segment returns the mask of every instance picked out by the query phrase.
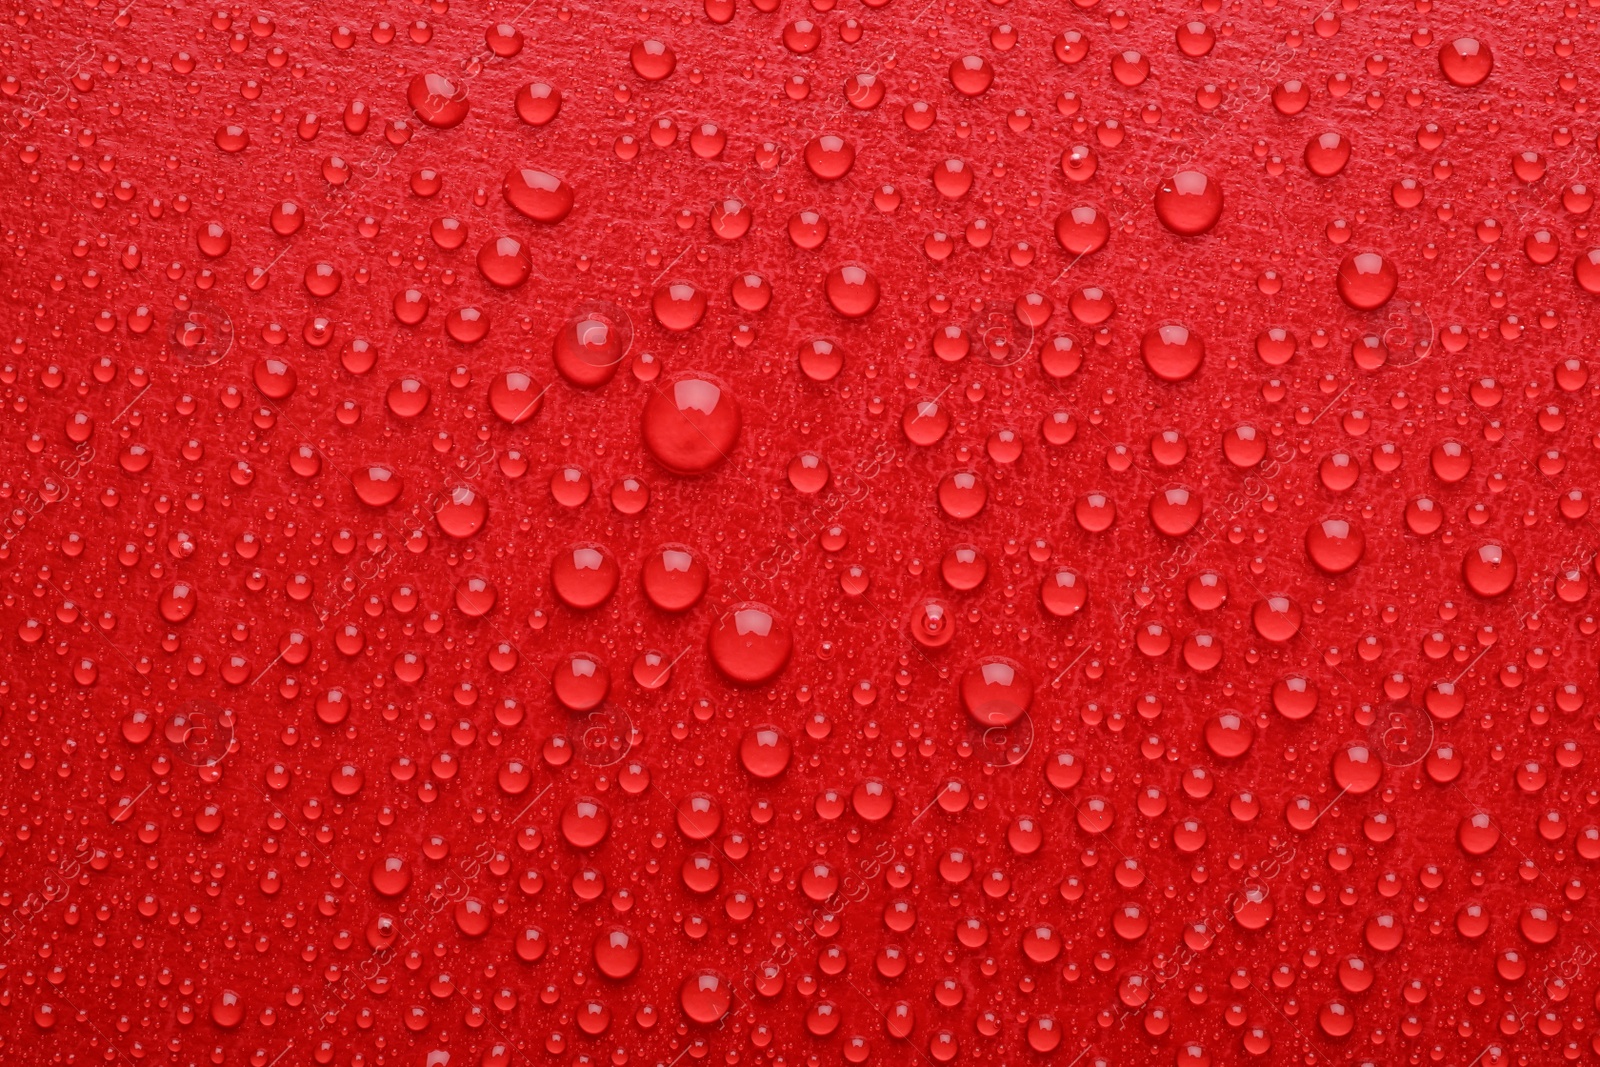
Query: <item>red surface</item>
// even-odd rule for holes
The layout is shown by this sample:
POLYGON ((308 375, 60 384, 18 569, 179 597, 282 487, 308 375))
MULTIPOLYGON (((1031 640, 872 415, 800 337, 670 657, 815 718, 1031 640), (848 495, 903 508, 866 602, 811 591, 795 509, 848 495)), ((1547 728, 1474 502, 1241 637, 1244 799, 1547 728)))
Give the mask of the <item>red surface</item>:
POLYGON ((22 5, 0 32, 5 211, 4 656, 0 726, 0 1050, 14 1062, 373 1064, 788 1062, 1539 1064, 1596 1058, 1595 676, 1594 377, 1592 10, 1580 4, 1022 4, 559 6, 308 4, 266 11, 71 3, 22 5), (1099 212, 1105 247, 1078 256, 1058 218, 1078 204, 1099 212), (1472 80, 1451 41, 1492 49, 1492 73, 1472 80), (601 367, 561 346, 608 328, 601 367))

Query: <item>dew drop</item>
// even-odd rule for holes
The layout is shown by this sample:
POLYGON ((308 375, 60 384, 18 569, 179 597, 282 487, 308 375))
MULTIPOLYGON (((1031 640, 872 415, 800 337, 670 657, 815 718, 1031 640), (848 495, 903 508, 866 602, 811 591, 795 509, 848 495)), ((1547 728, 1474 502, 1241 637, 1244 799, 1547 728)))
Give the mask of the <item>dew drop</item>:
POLYGON ((1460 87, 1475 87, 1488 78, 1493 69, 1493 57, 1488 45, 1472 37, 1461 37, 1448 42, 1441 46, 1439 53, 1440 68, 1446 79, 1453 85, 1460 87))
POLYGON ((990 657, 976 664, 962 674, 959 692, 962 705, 974 722, 983 727, 1008 726, 1023 716, 1031 703, 1033 687, 1020 666, 1013 661, 1000 657, 990 657))
POLYGON ((1146 332, 1141 342, 1140 350, 1146 366, 1160 380, 1170 382, 1184 381, 1193 376, 1199 369, 1204 359, 1204 345, 1198 333, 1181 324, 1170 323, 1158 326, 1146 332))
POLYGON ((673 473, 691 475, 707 472, 726 460, 738 441, 742 422, 739 406, 723 385, 707 376, 686 373, 653 390, 646 403, 642 420, 642 436, 645 445, 659 463, 673 473))
POLYGON ((710 633, 709 646, 712 662, 725 677, 738 685, 755 686, 770 681, 783 671, 790 659, 793 643, 788 626, 766 605, 752 602, 744 602, 730 606, 714 624, 710 633))
POLYGON ((554 175, 533 168, 518 168, 508 172, 504 181, 503 189, 506 200, 521 215, 537 222, 553 224, 559 222, 569 214, 573 206, 574 196, 570 187, 554 175))
POLYGON ((1176 234, 1190 236, 1202 234, 1213 228, 1221 217, 1223 201, 1220 183, 1200 170, 1183 170, 1165 180, 1158 189, 1155 198, 1155 207, 1158 218, 1167 229, 1176 234))

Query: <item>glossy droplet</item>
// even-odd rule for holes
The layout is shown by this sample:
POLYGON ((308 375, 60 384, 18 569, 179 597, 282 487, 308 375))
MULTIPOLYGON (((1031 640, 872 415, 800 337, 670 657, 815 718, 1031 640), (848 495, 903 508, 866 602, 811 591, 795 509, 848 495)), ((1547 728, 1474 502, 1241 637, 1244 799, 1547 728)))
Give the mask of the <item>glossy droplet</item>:
POLYGON ((1083 831, 1093 834, 1102 834, 1109 830, 1115 821, 1116 809, 1110 800, 1102 796, 1089 796, 1076 806, 1077 823, 1083 831))
POLYGON ((1574 261, 1573 274, 1578 285, 1587 293, 1600 295, 1600 248, 1591 248, 1578 256, 1574 261))
POLYGON ((1081 529, 1089 533, 1102 533, 1115 525, 1117 513, 1115 501, 1107 493, 1097 490, 1086 493, 1078 498, 1074 506, 1074 518, 1081 529))
POLYGON ((1152 496, 1149 511, 1152 523, 1158 531, 1170 537, 1180 537, 1190 532, 1199 523, 1202 513, 1202 505, 1198 494, 1183 486, 1171 486, 1155 492, 1152 496))
POLYGON ((1150 69, 1149 59, 1136 50, 1129 49, 1113 53, 1111 67, 1114 78, 1122 85, 1130 88, 1139 86, 1147 79, 1150 69))
POLYGON ((1272 690, 1273 708, 1286 718, 1295 721, 1306 718, 1316 710, 1320 695, 1316 686, 1302 676, 1291 675, 1275 683, 1272 690))
POLYGON ((973 183, 973 169, 959 159, 951 158, 936 164, 932 176, 935 189, 945 198, 955 200, 964 196, 971 190, 973 183))
POLYGON ((373 889, 382 896, 393 898, 402 895, 410 885, 411 879, 410 867, 402 857, 395 855, 389 855, 380 858, 371 865, 370 876, 373 889))
POLYGON ((712 662, 725 677, 740 685, 760 685, 777 676, 788 665, 793 643, 789 629, 770 608, 762 604, 748 602, 733 605, 717 619, 710 630, 709 648, 712 662))
POLYGON ((184 622, 192 616, 198 604, 198 594, 193 585, 186 581, 180 580, 167 586, 161 594, 159 610, 162 618, 170 623, 177 624, 184 622))
POLYGON ((573 653, 563 658, 552 671, 552 688, 557 701, 570 711, 581 712, 592 710, 604 701, 609 691, 609 672, 598 657, 585 653, 573 653))
POLYGON ((1268 366, 1280 366, 1288 362, 1295 354, 1297 342, 1295 336, 1287 330, 1280 327, 1272 327, 1257 336, 1256 345, 1257 354, 1268 366))
POLYGON ((641 583, 647 599, 656 607, 664 611, 675 613, 686 611, 697 603, 704 594, 709 582, 709 574, 705 563, 687 546, 670 542, 647 554, 641 569, 641 583))
POLYGON ((1469 449, 1459 441, 1447 439, 1438 443, 1430 452, 1430 466, 1437 479, 1448 485, 1454 485, 1464 480, 1472 469, 1472 455, 1469 449))
POLYGON ((1052 1052, 1058 1048, 1064 1036, 1065 1028, 1051 1016, 1042 1014, 1033 1016, 1028 1023, 1027 1038, 1029 1047, 1034 1051, 1042 1054, 1052 1052))
POLYGON ((855 149, 847 140, 835 134, 823 134, 808 143, 803 154, 808 169, 818 178, 825 181, 837 180, 849 172, 855 160, 855 149))
POLYGON ((1480 84, 1488 78, 1493 69, 1493 57, 1488 45, 1472 37, 1461 37, 1445 43, 1439 50, 1439 62, 1442 73, 1451 84, 1460 87, 1472 87, 1480 84))
POLYGON ((648 81, 660 81, 669 76, 676 68, 676 56, 673 50, 661 41, 653 39, 646 39, 634 43, 630 50, 630 61, 633 68, 638 75, 648 81))
POLYGON ((598 312, 578 314, 557 332, 553 342, 553 358, 556 368, 567 381, 582 388, 597 388, 612 380, 623 358, 628 331, 621 329, 605 314, 598 312))
POLYGON ((962 705, 974 722, 984 727, 1009 726, 1028 711, 1032 697, 1032 685, 1019 665, 1008 659, 992 657, 978 663, 963 673, 958 690, 962 705))
POLYGON ((1087 588, 1085 580, 1074 570, 1061 566, 1045 576, 1041 584, 1041 600, 1047 612, 1058 618, 1069 618, 1081 611, 1087 600, 1087 588))
POLYGON ((674 473, 690 475, 709 471, 727 459, 737 443, 742 423, 740 408, 720 383, 708 377, 688 374, 652 389, 644 408, 642 430, 644 444, 657 461, 674 473))
POLYGON ((563 839, 575 849, 592 849, 601 844, 608 834, 611 823, 610 813, 599 800, 591 797, 578 797, 569 803, 561 815, 560 826, 563 839))
POLYGON ((1342 299, 1350 306, 1359 310, 1370 310, 1380 307, 1394 295, 1398 281, 1397 271, 1389 259, 1375 252, 1350 253, 1342 260, 1337 275, 1337 288, 1342 299))
POLYGON ((1110 224, 1104 213, 1093 205, 1080 204, 1061 213, 1056 220, 1056 237, 1063 249, 1074 255, 1088 255, 1104 247, 1110 234, 1110 224))
POLYGON ((1246 754, 1254 738, 1254 729, 1240 713, 1235 711, 1223 711, 1211 719, 1205 727, 1205 740, 1208 748, 1220 758, 1234 759, 1246 754))
POLYGON ((1082 32, 1075 29, 1067 29, 1057 35, 1052 46, 1056 57, 1061 63, 1071 65, 1080 62, 1087 56, 1089 49, 1089 38, 1082 32))
POLYGON ((641 943, 635 935, 623 928, 613 926, 601 931, 595 938, 592 951, 596 967, 606 977, 615 981, 620 981, 633 975, 639 968, 643 955, 641 943))
POLYGON ((860 318, 872 312, 878 305, 880 292, 878 280, 865 267, 855 264, 847 264, 831 269, 825 278, 824 288, 829 303, 837 313, 847 318, 860 318))
POLYGON ((1261 883, 1249 883, 1240 894, 1232 900, 1232 915, 1235 922, 1245 930, 1261 930, 1270 924, 1275 915, 1275 906, 1267 886, 1261 883))
POLYGON ((1298 79, 1291 79, 1276 86, 1272 91, 1271 96, 1274 107, 1281 114, 1288 116, 1296 115, 1305 109, 1310 100, 1310 87, 1304 82, 1298 79))
POLYGON ((487 934, 492 924, 492 913, 484 901, 473 897, 466 897, 456 902, 452 912, 457 929, 464 938, 479 938, 487 934))
POLYGON ((716 835, 722 824, 722 812, 715 799, 706 793, 690 793, 677 802, 676 822, 679 832, 690 841, 708 841, 716 835))
POLYGON ((909 626, 913 639, 923 648, 942 648, 952 640, 956 632, 955 620, 946 604, 936 598, 927 598, 913 609, 909 626))
POLYGON ((1021 952, 1026 959, 1034 963, 1048 963, 1057 958, 1062 950, 1062 938, 1050 924, 1034 923, 1024 928, 1020 942, 1021 952))
POLYGON ((1487 598, 1499 597, 1509 591, 1514 584, 1517 576, 1517 561, 1511 550, 1497 543, 1489 542, 1468 550, 1463 557, 1462 568, 1463 579, 1470 590, 1480 596, 1487 598))
POLYGON ((1339 750, 1333 758, 1332 771, 1335 783, 1342 791, 1355 795, 1360 795, 1371 792, 1380 782, 1383 770, 1383 764, 1377 752, 1363 742, 1350 742, 1339 750))
POLYGON ((1329 131, 1317 135, 1307 142, 1305 150, 1305 158, 1308 169, 1314 174, 1321 177, 1331 177, 1340 173, 1348 162, 1351 154, 1351 143, 1341 134, 1333 131, 1329 131))
POLYGON ((517 115, 523 122, 536 127, 544 126, 554 120, 560 110, 561 102, 561 95, 547 83, 535 82, 519 88, 515 97, 514 104, 517 115))
POLYGON ((514 288, 526 282, 531 271, 531 260, 521 240, 510 236, 502 236, 485 243, 480 249, 476 260, 480 271, 490 283, 502 288, 514 288))
POLYGON ((1158 218, 1167 229, 1179 235, 1190 236, 1205 233, 1215 226, 1221 216, 1223 201, 1220 184, 1213 178, 1199 170, 1185 170, 1177 173, 1162 183, 1155 196, 1155 207, 1158 218))
POLYGON ((465 484, 457 484, 444 490, 438 499, 434 515, 441 531, 453 538, 464 539, 472 536, 482 528, 488 517, 488 501, 479 490, 465 484))
POLYGON ((385 394, 386 405, 391 413, 398 417, 407 419, 414 418, 427 409, 431 395, 430 389, 419 378, 408 376, 392 382, 385 394))
POLYGON ((958 470, 943 476, 938 483, 937 496, 941 512, 952 519, 965 520, 973 518, 982 511, 988 500, 988 488, 976 471, 958 470))
POLYGON ((1318 568, 1329 574, 1343 574, 1359 564, 1365 545, 1365 539, 1360 527, 1350 520, 1339 518, 1327 518, 1308 527, 1305 536, 1307 554, 1318 568))
POLYGON ((1475 856, 1485 855, 1496 847, 1500 839, 1500 830, 1488 812, 1480 810, 1469 814, 1459 821, 1457 831, 1457 840, 1461 847, 1468 855, 1475 856))
POLYGON ((748 773, 759 779, 769 780, 781 776, 789 765, 792 747, 790 741, 779 727, 771 725, 758 725, 746 731, 740 743, 740 762, 748 773))
POLYGON ((398 498, 403 488, 403 481, 390 467, 379 465, 369 465, 356 468, 352 473, 351 478, 357 495, 363 503, 373 507, 382 507, 392 503, 398 498))
POLYGON ((455 592, 455 603, 464 616, 471 618, 481 617, 493 610, 498 598, 498 592, 494 584, 484 577, 475 575, 468 577, 457 586, 455 592))
POLYGON ((707 299, 704 293, 692 283, 680 281, 661 286, 654 292, 651 305, 653 315, 662 327, 672 332, 685 332, 697 326, 704 316, 707 306, 707 299))
POLYGON ((438 74, 422 74, 412 78, 407 90, 407 101, 420 120, 435 128, 448 129, 458 125, 468 116, 469 106, 464 85, 438 74))
POLYGON ((948 430, 950 422, 949 411, 931 398, 910 403, 902 412, 901 426, 907 440, 913 444, 926 447, 937 443, 948 430))
POLYGON ((1240 468, 1249 468, 1258 465, 1265 457, 1267 449, 1267 436, 1254 426, 1246 424, 1241 424, 1226 431, 1223 436, 1223 449, 1225 458, 1233 465, 1240 468))
POLYGON ((489 400, 490 408, 498 418, 509 424, 516 425, 528 421, 538 412, 542 402, 544 387, 528 372, 519 368, 513 368, 501 372, 492 379, 489 390, 489 400))
POLYGON ((895 796, 893 790, 882 780, 873 778, 865 780, 858 784, 852 792, 852 807, 858 817, 869 823, 881 822, 892 813, 895 805, 895 796))
POLYGON ((211 1016, 214 1023, 224 1029, 234 1029, 240 1025, 244 1017, 244 1005, 241 996, 232 990, 222 990, 216 994, 211 1003, 211 1016))
POLYGON ((966 97, 977 97, 987 91, 994 79, 994 71, 987 59, 973 55, 968 55, 954 60, 949 69, 950 82, 957 92, 966 97))
POLYGON ((285 399, 293 393, 296 387, 298 378, 293 366, 286 361, 275 357, 263 357, 256 361, 253 371, 254 382, 264 396, 276 400, 285 399))
POLYGON ((684 1014, 691 1022, 704 1026, 709 1026, 721 1020, 731 1007, 732 1000, 726 979, 712 971, 701 971, 689 976, 680 986, 679 999, 684 1014))
POLYGON ((1207 23, 1196 20, 1180 24, 1176 31, 1176 38, 1179 48, 1186 57, 1197 58, 1208 55, 1214 46, 1216 37, 1215 32, 1207 23))
POLYGON ((1258 635, 1269 642, 1282 643, 1289 641, 1299 632, 1303 616, 1300 608, 1286 595, 1276 594, 1265 597, 1258 601, 1252 610, 1252 623, 1258 635))
POLYGON ((559 222, 569 214, 574 204, 573 192, 567 184, 552 174, 531 167, 509 170, 504 181, 503 190, 507 202, 520 214, 534 221, 551 224, 559 222))
POLYGON ((1071 791, 1083 778, 1084 768, 1082 759, 1074 752, 1063 750, 1053 754, 1047 759, 1045 767, 1046 778, 1050 785, 1063 792, 1071 791))
POLYGON ((726 198, 713 204, 710 219, 711 230, 721 239, 731 241, 739 238, 749 231, 753 220, 753 213, 750 207, 740 200, 733 198, 726 198))
POLYGON ((1204 345, 1199 335, 1182 324, 1169 323, 1158 326, 1146 332, 1141 342, 1140 350, 1146 366, 1159 379, 1169 382, 1184 381, 1197 373, 1204 359, 1204 345))
POLYGON ((605 602, 616 590, 619 579, 619 568, 614 557, 605 547, 594 543, 579 543, 557 552, 551 565, 551 585, 558 598, 569 607, 579 610, 590 610, 605 602))

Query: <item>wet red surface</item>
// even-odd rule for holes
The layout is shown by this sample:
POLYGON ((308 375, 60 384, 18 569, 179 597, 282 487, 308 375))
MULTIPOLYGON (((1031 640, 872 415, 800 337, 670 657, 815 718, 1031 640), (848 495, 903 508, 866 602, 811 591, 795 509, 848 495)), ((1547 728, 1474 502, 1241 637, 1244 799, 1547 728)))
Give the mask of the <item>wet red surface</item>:
POLYGON ((4 663, 0 667, 0 1050, 16 1062, 301 1065, 584 1063, 1538 1064, 1597 1058, 1595 742, 1594 349, 1600 254, 1591 228, 1597 125, 1587 96, 1597 13, 1581 4, 1068 4, 714 0, 670 6, 306 5, 268 10, 72 3, 20 5, 0 30, 4 228, 4 663))

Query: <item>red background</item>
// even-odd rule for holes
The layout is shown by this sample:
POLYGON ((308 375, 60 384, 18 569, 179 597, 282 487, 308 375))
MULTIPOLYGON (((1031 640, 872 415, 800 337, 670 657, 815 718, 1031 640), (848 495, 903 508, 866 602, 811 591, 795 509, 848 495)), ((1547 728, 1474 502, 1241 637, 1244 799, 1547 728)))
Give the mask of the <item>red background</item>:
POLYGON ((1594 556, 1593 301, 1573 263, 1589 250, 1594 12, 1580 4, 1057 4, 898 1, 646 6, 308 5, 266 10, 72 3, 21 5, 0 31, 5 203, 4 615, 0 1039, 18 1062, 408 1063, 808 1061, 1544 1063, 1595 1056, 1594 863, 1594 556), (645 402, 681 373, 714 375, 743 419, 725 459, 702 475, 672 473, 640 441, 645 402), (707 641, 741 601, 766 604, 793 652, 769 682, 734 686, 707 641), (630 341, 614 379, 578 389, 551 362, 563 324, 598 307, 630 341), (651 605, 639 576, 660 544, 687 544, 710 571, 705 598, 678 616, 651 605), (994 656, 1014 663, 1032 699, 1003 730, 974 722, 958 695, 968 671, 994 656), (1221 220, 1197 237, 1171 233, 1153 207, 1163 181, 1197 169, 1222 189, 1221 220), (562 602, 551 567, 574 544, 600 545, 616 564, 615 593, 586 611, 562 602), (1159 381, 1139 357, 1146 330, 1177 321, 1204 339, 1205 362, 1189 381, 1159 381), (501 184, 521 167, 553 173, 572 191, 571 214, 545 225, 512 210, 501 184), (1376 252, 1397 271, 1397 293, 1375 311, 1342 302, 1335 274, 1349 253, 1376 252), (609 670, 607 701, 580 713, 555 700, 552 680, 575 651, 609 670), (1335 576, 1309 558, 1307 530, 1332 517, 1361 531, 1360 562, 1335 576), (490 409, 490 382, 516 366, 546 387, 536 415, 512 426, 490 409), (868 268, 881 297, 859 320, 830 307, 824 276, 844 263, 868 268), (459 126, 420 122, 406 87, 437 74, 470 105, 459 126), (465 482, 488 504, 483 530, 457 540, 432 515, 444 490, 465 482), (480 245, 503 235, 523 242, 530 279, 501 290, 475 266, 480 245), (1104 248, 1076 257, 1056 242, 1057 216, 1084 203, 1110 224, 1104 248), (1443 76, 1440 47, 1467 36, 1493 49, 1493 73, 1471 88, 1443 76), (658 288, 686 281, 707 300, 703 321, 672 332, 651 311, 658 288), (749 774, 740 744, 770 723, 793 745, 780 777, 749 774), (1199 525, 1175 537, 1155 528, 1150 504, 1173 485, 1199 499, 1199 525), (941 510, 939 480, 974 470, 988 498, 970 519, 941 510), (1470 587, 1462 563, 1489 544, 1516 576, 1498 596, 1470 587), (825 181, 806 165, 806 145, 829 133, 855 150, 848 174, 825 181), (1069 567, 1089 593, 1070 619, 1045 611, 1040 584, 1069 567), (643 955, 627 978, 601 974, 595 944, 619 928, 643 955), (1353 146, 1337 176, 1310 173, 1306 142, 1334 130, 1353 146), (363 504, 351 478, 380 463, 404 482, 394 504, 363 504), (953 589, 940 565, 961 544, 989 561, 980 587, 953 589), (548 126, 518 120, 516 91, 538 81, 561 96, 548 126), (908 437, 903 411, 934 398, 950 426, 932 445, 908 437), (817 337, 845 353, 836 379, 811 381, 796 353, 817 337), (1225 457, 1224 435, 1247 424, 1269 448, 1249 469, 1225 457), (666 43, 676 68, 652 82, 629 61, 640 41, 666 43), (954 621, 941 648, 918 641, 914 624, 929 597, 954 621), (1292 720, 1273 687, 1297 677, 1318 693, 1314 713, 1292 720), (993 85, 969 98, 949 73, 967 55, 991 64, 993 85), (1068 308, 1085 286, 1108 292, 1117 310, 1097 327, 1068 308), (1083 360, 1069 377, 1045 374, 1039 354, 1064 334, 1083 360), (825 460, 829 485, 807 495, 788 476, 800 452, 825 460), (731 197, 752 213, 749 233, 724 240, 709 219, 731 197), (554 472, 582 469, 594 492, 574 507, 552 498, 554 472), (788 219, 810 209, 829 223, 820 248, 796 248, 788 219), (590 797, 610 816, 604 838, 583 848, 576 803, 590 797), (407 377, 428 387, 427 409, 402 418, 386 398, 407 377), (768 307, 738 308, 729 287, 751 271, 771 284, 768 307), (1094 533, 1074 516, 1089 493, 1115 502, 1115 525, 1094 533), (975 176, 965 196, 943 197, 930 176, 952 158, 975 176), (683 986, 703 973, 726 1000, 705 1024, 683 986), (647 649, 675 664, 660 689, 638 685, 633 663, 647 649), (445 317, 470 306, 489 320, 481 341, 453 339, 445 317), (1297 339, 1292 360, 1269 366, 1255 340, 1271 327, 1297 339), (697 794, 721 817, 704 841, 676 813, 697 794), (1188 592, 1203 573, 1221 577, 1226 603, 1202 612, 1188 592), (1339 778, 1335 758, 1353 744, 1382 780, 1339 778), (853 107, 844 86, 865 73, 886 90, 877 107, 853 107), (1201 21, 1216 40, 1206 56, 1185 55, 1178 28, 1201 21), (413 288, 430 303, 419 325, 398 322, 393 300, 413 288), (1069 180, 1060 157, 1081 144, 1096 160, 1088 181, 1069 180), (1257 605, 1287 597, 1300 623, 1279 634, 1257 605), (1407 505, 1425 496, 1443 516, 1433 533, 1407 523, 1407 505), (1374 335, 1389 349, 1382 367, 1358 367, 1351 346, 1374 335), (1295 80, 1310 94, 1303 112, 1284 115, 1272 92, 1295 80), (941 359, 933 335, 964 327, 971 353, 941 359), (411 878, 395 896, 371 872, 393 856, 411 878), (624 478, 649 488, 642 511, 612 505, 624 478), (1111 60, 1135 51, 1149 78, 1126 86, 1111 60), (1036 327, 1012 310, 1030 292, 1054 308, 1036 327), (1447 441, 1471 455, 1466 477, 1445 482, 1447 441), (1077 30, 1088 55, 1064 64, 1052 41, 1077 30), (707 122, 727 141, 714 159, 690 146, 707 122), (522 35, 514 56, 485 47, 500 23, 522 35), (357 338, 377 351, 365 374, 340 357, 357 338), (342 278, 326 297, 303 280, 321 262, 342 278), (307 220, 286 237, 270 221, 285 200, 307 220), (466 226, 458 250, 429 236, 444 217, 466 226), (1524 246, 1541 230, 1560 250, 1544 265, 1524 246), (893 812, 875 821, 867 782, 893 794, 893 812), (268 359, 293 367, 292 393, 261 370, 268 359), (479 577, 496 591, 488 613, 465 592, 479 577), (917 100, 937 116, 920 132, 904 116, 917 100), (163 616, 179 584, 199 606, 163 616), (1083 777, 1050 785, 1067 752, 1083 777))

